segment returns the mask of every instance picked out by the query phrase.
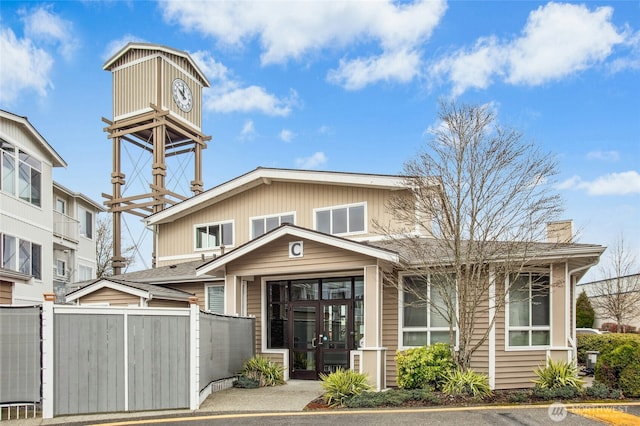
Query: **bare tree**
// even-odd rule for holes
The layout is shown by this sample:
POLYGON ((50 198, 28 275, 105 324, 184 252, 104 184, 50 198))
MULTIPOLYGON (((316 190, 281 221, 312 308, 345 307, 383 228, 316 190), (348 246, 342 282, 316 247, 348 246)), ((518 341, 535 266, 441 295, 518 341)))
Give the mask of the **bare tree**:
MULTIPOLYGON (((96 275, 98 278, 113 275, 112 261, 113 249, 113 238, 112 225, 110 219, 110 215, 106 217, 98 217, 96 223, 96 258, 97 266, 96 275)), ((132 246, 125 249, 122 256, 125 258, 125 267, 127 267, 134 263, 135 246, 132 246)))
POLYGON ((615 319, 618 331, 625 332, 624 325, 640 315, 640 267, 635 256, 625 243, 623 234, 620 234, 609 252, 609 262, 601 264, 600 273, 604 279, 593 286, 590 290, 591 302, 602 317, 615 319))
MULTIPOLYGON (((561 199, 551 188, 551 179, 557 172, 557 164, 550 154, 543 153, 531 143, 527 143, 518 131, 501 127, 491 106, 460 105, 441 102, 439 115, 440 125, 434 129, 425 150, 405 164, 403 174, 412 194, 400 193, 387 202, 394 224, 376 224, 387 236, 396 249, 408 254, 407 259, 399 268, 430 283, 430 291, 410 280, 398 280, 396 276, 387 276, 387 284, 401 289, 412 304, 428 306, 436 319, 445 320, 449 326, 449 342, 454 342, 456 332, 458 350, 452 352, 456 365, 464 369, 469 368, 472 355, 487 339, 496 317, 489 318, 489 312, 497 312, 505 306, 504 276, 521 272, 524 267, 536 267, 532 260, 540 249, 546 223, 554 219, 561 212, 561 199)), ((548 282, 531 285, 549 286, 548 282)))

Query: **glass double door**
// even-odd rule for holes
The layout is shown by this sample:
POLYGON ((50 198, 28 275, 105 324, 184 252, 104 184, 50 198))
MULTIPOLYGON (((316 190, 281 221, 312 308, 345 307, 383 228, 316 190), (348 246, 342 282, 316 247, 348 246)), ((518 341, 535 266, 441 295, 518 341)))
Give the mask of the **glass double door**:
POLYGON ((315 302, 292 302, 289 312, 290 336, 290 377, 296 379, 317 379, 320 373, 328 374, 340 368, 349 369, 349 349, 353 344, 353 322, 350 302, 320 301, 315 302))

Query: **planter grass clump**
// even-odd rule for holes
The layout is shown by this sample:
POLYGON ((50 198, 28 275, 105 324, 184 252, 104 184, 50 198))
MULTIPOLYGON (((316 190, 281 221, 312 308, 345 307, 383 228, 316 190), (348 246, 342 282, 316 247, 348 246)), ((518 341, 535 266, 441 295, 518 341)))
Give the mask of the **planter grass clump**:
POLYGON ((281 366, 272 362, 267 358, 257 355, 245 362, 241 371, 240 376, 257 382, 260 387, 271 386, 275 386, 284 384, 284 367, 281 366))
POLYGON ((350 370, 339 369, 328 375, 320 374, 321 385, 324 390, 324 398, 329 406, 335 407, 338 406, 344 406, 346 400, 350 398, 361 394, 371 389, 371 387, 368 383, 368 379, 366 374, 360 373, 350 370))
POLYGON ((446 373, 442 387, 443 394, 444 393, 451 396, 470 396, 476 398, 482 398, 490 396, 493 394, 489 382, 488 375, 477 373, 470 369, 464 370, 460 369, 456 369, 446 373))
POLYGON ((439 403, 439 398, 427 389, 414 389, 410 390, 404 389, 391 389, 381 392, 364 392, 359 395, 354 396, 345 400, 344 406, 348 408, 364 408, 387 407, 396 407, 418 403, 421 405, 434 405, 439 403))

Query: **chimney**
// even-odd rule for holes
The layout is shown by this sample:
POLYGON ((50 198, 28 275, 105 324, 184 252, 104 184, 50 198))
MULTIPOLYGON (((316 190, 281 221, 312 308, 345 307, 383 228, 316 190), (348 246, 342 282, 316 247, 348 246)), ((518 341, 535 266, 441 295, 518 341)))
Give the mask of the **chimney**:
POLYGON ((555 243, 564 244, 572 243, 573 233, 573 220, 564 220, 562 221, 547 222, 547 242, 551 243, 555 243))

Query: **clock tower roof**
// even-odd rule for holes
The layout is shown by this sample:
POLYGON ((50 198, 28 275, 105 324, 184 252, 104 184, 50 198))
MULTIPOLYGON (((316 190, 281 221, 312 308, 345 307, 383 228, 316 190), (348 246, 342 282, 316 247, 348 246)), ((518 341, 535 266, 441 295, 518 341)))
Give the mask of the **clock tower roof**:
POLYGON ((149 43, 130 42, 105 62, 102 69, 110 71, 122 64, 120 60, 130 52, 135 51, 147 51, 151 53, 155 52, 159 54, 172 55, 182 58, 187 61, 192 69, 193 76, 198 78, 204 87, 210 87, 210 83, 204 74, 195 62, 187 52, 174 49, 166 46, 149 43))

